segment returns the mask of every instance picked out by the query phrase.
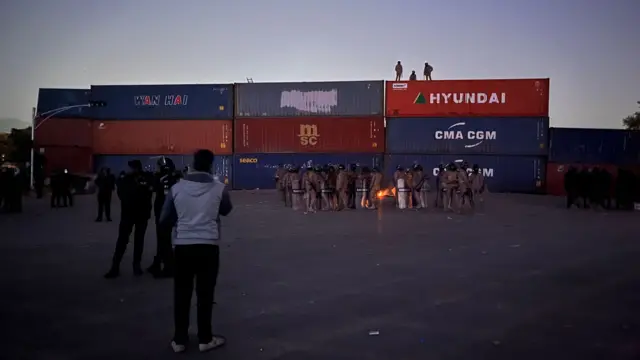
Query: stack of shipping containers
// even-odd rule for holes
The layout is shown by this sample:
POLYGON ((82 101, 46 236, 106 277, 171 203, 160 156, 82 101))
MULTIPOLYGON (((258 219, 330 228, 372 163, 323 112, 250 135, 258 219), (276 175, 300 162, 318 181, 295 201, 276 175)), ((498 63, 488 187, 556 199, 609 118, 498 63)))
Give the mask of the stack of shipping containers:
POLYGON ((358 81, 350 82, 257 83, 236 84, 234 135, 234 189, 275 188, 274 175, 279 164, 291 164, 300 166, 356 163, 362 166, 381 166, 384 149, 384 81, 358 81))
POLYGON ((549 161, 547 169, 547 193, 554 195, 565 195, 564 182, 564 175, 571 166, 580 170, 584 168, 591 169, 596 167, 607 170, 615 178, 619 167, 638 172, 637 166, 640 162, 640 132, 636 131, 605 129, 563 128, 550 128, 550 142, 549 161))
POLYGON ((94 167, 96 171, 103 167, 110 167, 115 173, 126 169, 129 160, 139 159, 147 169, 155 170, 157 160, 163 156, 171 158, 179 169, 190 164, 195 149, 211 149, 216 156, 214 166, 216 174, 227 183, 231 182, 231 173, 233 98, 233 86, 229 84, 199 84, 195 85, 123 85, 91 86, 91 100, 107 102, 105 107, 92 108, 93 130, 94 167))
POLYGON ((549 79, 518 79, 514 80, 459 80, 386 82, 386 145, 385 174, 390 178, 396 166, 409 167, 416 163, 420 164, 431 177, 431 185, 434 186, 439 164, 461 161, 466 161, 470 165, 477 164, 481 167, 490 191, 534 193, 541 191, 545 177, 549 120, 548 114, 549 100, 549 79))
POLYGON ((89 89, 39 89, 36 112, 34 146, 36 152, 44 156, 44 169, 47 176, 55 169, 66 169, 77 174, 90 173, 92 169, 92 136, 91 123, 88 107, 81 107, 66 109, 66 107, 80 105, 87 105, 89 101, 89 89))

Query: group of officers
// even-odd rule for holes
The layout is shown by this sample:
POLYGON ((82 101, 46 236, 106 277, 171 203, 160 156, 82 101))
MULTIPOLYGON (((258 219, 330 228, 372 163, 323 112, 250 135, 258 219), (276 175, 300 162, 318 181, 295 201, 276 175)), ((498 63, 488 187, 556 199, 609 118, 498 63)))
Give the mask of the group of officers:
POLYGON ((22 212, 22 205, 23 183, 21 170, 17 167, 5 164, 0 164, 0 210, 9 213, 17 213, 22 212))
POLYGON ((102 221, 105 214, 107 221, 111 221, 110 204, 114 190, 121 202, 121 212, 118 235, 110 269, 105 275, 106 279, 117 278, 120 273, 120 264, 124 255, 132 234, 134 238, 133 261, 133 274, 139 276, 143 274, 141 264, 147 227, 153 211, 156 222, 156 254, 152 263, 146 270, 156 278, 170 278, 174 274, 172 242, 172 231, 158 226, 159 219, 166 196, 172 186, 180 180, 182 176, 181 172, 177 171, 173 162, 170 158, 163 158, 158 160, 158 170, 154 173, 143 170, 141 161, 133 160, 128 163, 129 171, 120 173, 116 179, 107 168, 102 169, 96 180, 98 196, 98 216, 95 221, 102 221))
POLYGON ((570 167, 564 176, 564 186, 567 196, 567 200, 566 207, 570 208, 575 205, 580 208, 592 208, 599 207, 605 209, 612 209, 612 197, 615 201, 615 209, 620 210, 632 210, 635 202, 640 200, 638 180, 634 173, 625 169, 619 169, 616 177, 615 182, 612 174, 604 168, 592 167, 585 167, 580 170, 575 167, 570 167))
MULTIPOLYGON (((397 207, 402 209, 409 208, 419 209, 428 207, 428 194, 431 190, 430 177, 419 163, 407 168, 397 166, 391 182, 391 192, 387 187, 383 187, 384 182, 383 175, 378 168, 358 167, 355 163, 348 166, 327 164, 329 165, 307 166, 305 171, 301 175, 301 167, 293 165, 279 165, 274 177, 276 186, 285 205, 297 211, 301 210, 308 214, 318 211, 340 211, 346 209, 375 209, 379 207, 381 198, 391 193, 394 197, 397 207)), ((460 211, 467 202, 472 209, 475 205, 475 200, 480 198, 486 187, 483 175, 478 165, 469 168, 467 162, 440 165, 437 173, 435 206, 447 210, 460 211)))

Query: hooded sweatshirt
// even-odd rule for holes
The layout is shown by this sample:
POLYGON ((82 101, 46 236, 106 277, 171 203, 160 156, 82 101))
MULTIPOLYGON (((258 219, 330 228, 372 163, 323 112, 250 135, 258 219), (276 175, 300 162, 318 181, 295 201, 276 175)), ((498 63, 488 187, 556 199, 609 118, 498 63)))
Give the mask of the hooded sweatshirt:
POLYGON ((205 244, 216 245, 220 239, 220 215, 225 216, 232 210, 231 200, 224 184, 217 180, 210 174, 202 172, 190 172, 183 179, 171 187, 163 205, 159 223, 164 227, 176 227, 176 231, 173 237, 173 245, 188 245, 205 244))

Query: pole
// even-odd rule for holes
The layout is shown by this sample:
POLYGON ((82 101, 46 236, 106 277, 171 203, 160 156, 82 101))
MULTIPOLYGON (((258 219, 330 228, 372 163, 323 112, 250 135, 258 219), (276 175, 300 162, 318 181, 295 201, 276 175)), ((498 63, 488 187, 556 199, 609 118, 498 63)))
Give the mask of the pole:
POLYGON ((32 144, 30 154, 30 187, 33 191, 34 189, 34 153, 35 139, 36 113, 36 109, 34 106, 32 109, 32 113, 31 138, 32 144))
POLYGON ((36 114, 36 107, 32 108, 32 124, 31 137, 32 143, 31 152, 30 157, 31 155, 30 177, 31 189, 34 189, 34 158, 35 136, 35 132, 41 125, 54 116, 65 111, 76 108, 90 107, 90 104, 82 104, 80 105, 75 105, 62 107, 55 109, 50 110, 41 114, 36 114), (43 118, 36 124, 36 120, 44 115, 48 115, 43 118))

